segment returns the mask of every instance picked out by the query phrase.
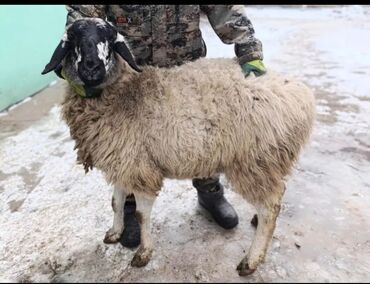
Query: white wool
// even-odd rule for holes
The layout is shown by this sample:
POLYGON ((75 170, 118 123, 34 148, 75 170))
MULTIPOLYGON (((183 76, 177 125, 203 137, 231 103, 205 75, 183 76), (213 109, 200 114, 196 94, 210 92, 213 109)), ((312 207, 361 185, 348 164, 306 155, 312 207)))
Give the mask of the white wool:
POLYGON ((98 56, 103 62, 105 66, 106 71, 108 71, 109 63, 108 61, 109 47, 108 41, 104 41, 106 42, 100 42, 97 44, 98 56))

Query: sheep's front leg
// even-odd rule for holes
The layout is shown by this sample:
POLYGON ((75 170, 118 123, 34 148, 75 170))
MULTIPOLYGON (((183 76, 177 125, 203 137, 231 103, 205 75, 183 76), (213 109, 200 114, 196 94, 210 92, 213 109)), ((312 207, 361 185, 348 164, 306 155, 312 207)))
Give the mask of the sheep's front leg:
POLYGON ((107 231, 104 239, 104 243, 114 243, 118 242, 120 238, 124 228, 124 206, 127 195, 122 189, 122 188, 115 186, 114 189, 112 200, 112 206, 114 213, 113 226, 107 231))
POLYGON ((147 196, 139 195, 135 194, 137 215, 141 226, 141 242, 139 247, 136 253, 131 262, 131 266, 140 267, 145 266, 150 260, 152 255, 153 247, 151 236, 150 227, 150 220, 152 208, 156 197, 154 196, 147 196))
POLYGON ((285 190, 285 186, 282 182, 276 189, 274 193, 275 197, 273 197, 269 200, 262 204, 254 204, 257 210, 258 216, 258 224, 252 244, 246 257, 243 258, 243 259, 237 267, 240 276, 243 276, 251 274, 255 271, 258 265, 264 261, 266 253, 272 238, 276 223, 276 220, 278 216, 280 211, 280 207, 282 196, 285 190))

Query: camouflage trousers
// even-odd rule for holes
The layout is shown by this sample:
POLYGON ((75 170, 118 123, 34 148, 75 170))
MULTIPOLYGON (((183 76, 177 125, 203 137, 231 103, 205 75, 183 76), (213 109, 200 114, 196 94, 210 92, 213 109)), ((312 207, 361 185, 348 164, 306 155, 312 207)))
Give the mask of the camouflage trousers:
POLYGON ((215 175, 210 177, 201 179, 197 178, 193 179, 192 182, 193 185, 198 191, 207 192, 216 190, 216 186, 219 182, 219 175, 215 175))

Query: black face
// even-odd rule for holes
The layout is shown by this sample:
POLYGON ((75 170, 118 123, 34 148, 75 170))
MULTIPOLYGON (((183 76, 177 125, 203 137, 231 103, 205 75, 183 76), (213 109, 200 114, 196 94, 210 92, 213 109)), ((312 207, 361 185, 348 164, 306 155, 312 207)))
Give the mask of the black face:
POLYGON ((75 21, 67 30, 42 73, 45 74, 54 70, 58 70, 62 64, 69 76, 67 77, 71 80, 82 83, 89 87, 94 87, 102 83, 116 62, 114 55, 115 52, 123 58, 129 65, 132 68, 138 72, 142 70, 137 66, 134 58, 126 44, 124 39, 111 24, 99 18, 87 18, 75 21), (63 61, 64 57, 67 60, 63 61))
POLYGON ((69 40, 75 48, 72 51, 73 62, 75 62, 79 77, 88 86, 93 87, 102 83, 109 68, 109 65, 111 65, 113 45, 116 38, 116 32, 113 27, 102 22, 101 24, 93 22, 88 22, 81 20, 75 22, 67 32, 67 36, 69 40))

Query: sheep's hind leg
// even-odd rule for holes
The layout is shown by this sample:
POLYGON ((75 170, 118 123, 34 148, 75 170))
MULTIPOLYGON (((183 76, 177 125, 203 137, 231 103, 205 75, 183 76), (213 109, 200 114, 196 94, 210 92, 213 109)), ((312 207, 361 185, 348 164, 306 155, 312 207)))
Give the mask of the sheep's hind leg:
POLYGON ((139 222, 141 226, 141 242, 139 247, 136 253, 131 262, 131 266, 140 267, 145 266, 150 260, 152 255, 153 247, 151 236, 150 227, 150 218, 152 209, 156 196, 147 196, 139 195, 135 194, 135 196, 137 207, 137 211, 139 222))
POLYGON ((273 191, 273 196, 262 204, 254 204, 257 210, 258 216, 258 224, 252 244, 247 255, 243 259, 237 267, 240 276, 243 276, 251 274, 255 271, 258 265, 264 261, 267 250, 271 241, 272 237, 275 227, 277 216, 279 215, 282 196, 284 192, 285 188, 282 181, 273 191))
POLYGON ((104 240, 104 243, 114 243, 118 242, 120 238, 124 228, 124 206, 127 195, 122 189, 116 186, 115 185, 112 200, 112 207, 114 212, 114 216, 113 225, 106 233, 104 240))

